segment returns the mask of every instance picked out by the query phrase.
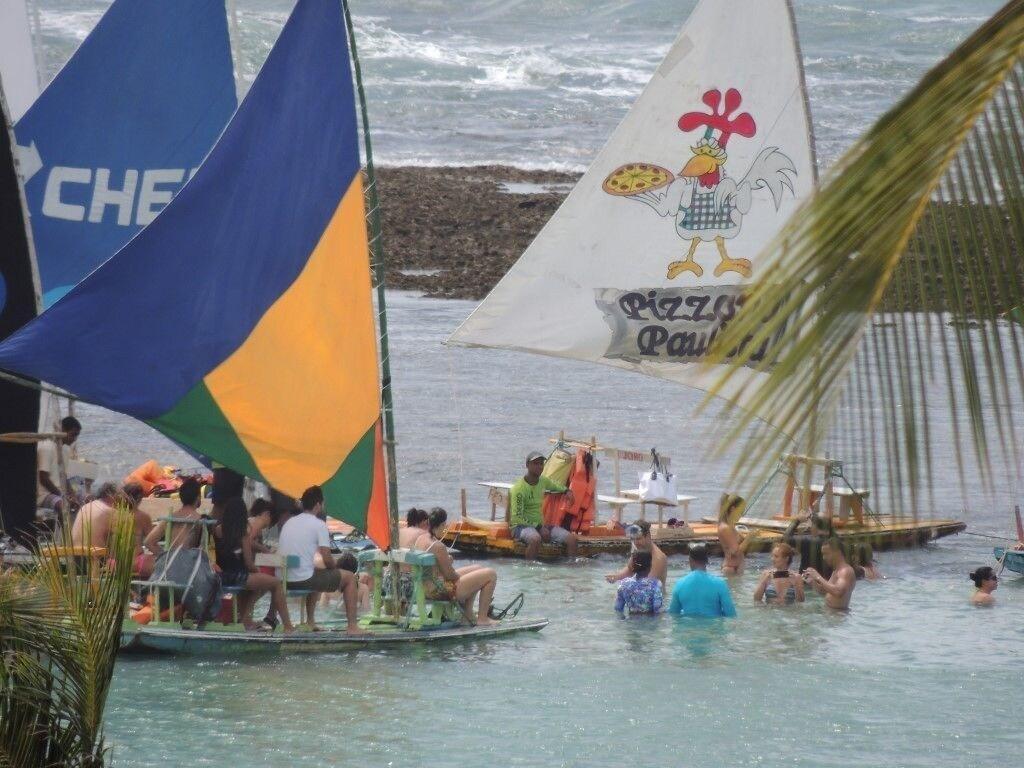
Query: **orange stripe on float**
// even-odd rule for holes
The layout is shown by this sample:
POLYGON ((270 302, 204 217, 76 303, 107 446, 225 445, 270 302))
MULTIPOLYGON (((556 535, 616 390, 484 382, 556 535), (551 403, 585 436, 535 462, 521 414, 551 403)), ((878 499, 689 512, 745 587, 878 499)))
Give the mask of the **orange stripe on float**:
POLYGON ((361 177, 357 174, 300 275, 263 316, 243 345, 205 378, 206 385, 269 485, 293 496, 330 478, 380 414, 377 350, 361 177))

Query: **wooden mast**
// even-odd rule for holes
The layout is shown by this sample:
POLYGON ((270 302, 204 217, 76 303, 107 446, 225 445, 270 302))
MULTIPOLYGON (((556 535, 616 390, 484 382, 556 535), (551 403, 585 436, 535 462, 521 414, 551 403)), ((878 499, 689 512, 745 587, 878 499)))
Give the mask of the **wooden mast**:
MULTIPOLYGON (((364 193, 367 206, 367 216, 371 270, 377 296, 377 315, 381 364, 381 392, 383 437, 388 487, 389 521, 389 536, 392 549, 398 544, 398 503, 397 468, 395 453, 395 436, 385 289, 385 255, 382 238, 382 230, 368 114, 356 44, 354 28, 347 0, 341 0, 348 37, 355 82, 360 108, 365 152, 367 183, 364 193)), ((393 559, 390 565, 393 586, 393 617, 398 621, 400 612, 399 565, 393 559)))

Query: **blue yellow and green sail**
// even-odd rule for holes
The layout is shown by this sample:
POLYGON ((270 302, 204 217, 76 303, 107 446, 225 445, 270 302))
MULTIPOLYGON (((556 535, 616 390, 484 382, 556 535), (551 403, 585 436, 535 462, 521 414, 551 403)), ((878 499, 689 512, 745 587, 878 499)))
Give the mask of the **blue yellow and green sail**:
POLYGON ((363 529, 383 547, 389 539, 380 417, 380 383, 353 84, 345 29, 339 0, 299 0, 252 88, 196 175, 150 225, 36 320, 0 345, 0 368, 57 384, 83 399, 134 416, 198 452, 294 496, 315 483, 324 488, 328 513, 363 529))

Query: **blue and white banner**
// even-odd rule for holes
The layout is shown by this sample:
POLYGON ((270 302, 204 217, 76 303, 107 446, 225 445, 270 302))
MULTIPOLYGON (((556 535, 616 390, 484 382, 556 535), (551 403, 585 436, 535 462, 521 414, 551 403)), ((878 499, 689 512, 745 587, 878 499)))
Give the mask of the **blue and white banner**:
POLYGON ((45 307, 53 303, 121 247, 141 228, 149 223, 183 186, 212 146, 237 106, 232 56, 224 0, 115 0, 93 31, 15 127, 21 173, 24 177, 45 307))

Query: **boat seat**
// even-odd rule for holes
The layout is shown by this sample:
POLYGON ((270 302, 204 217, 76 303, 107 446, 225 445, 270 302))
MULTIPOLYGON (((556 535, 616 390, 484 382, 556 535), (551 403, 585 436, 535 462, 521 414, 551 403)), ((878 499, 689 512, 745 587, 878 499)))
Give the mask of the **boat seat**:
MULTIPOLYGON (((256 553, 254 557, 256 567, 272 567, 277 569, 287 598, 304 598, 313 593, 311 590, 289 589, 288 584, 288 571, 299 566, 300 560, 297 555, 291 555, 285 556, 278 553, 256 553)), ((305 621, 305 604, 304 600, 299 603, 299 615, 300 623, 305 621)))
POLYGON ((371 627, 377 624, 388 624, 401 625, 411 630, 419 630, 438 627, 447 622, 456 621, 462 616, 461 607, 455 602, 427 598, 424 586, 427 570, 436 566, 436 557, 431 553, 405 549, 394 549, 386 553, 375 548, 358 553, 357 558, 361 568, 366 567, 370 569, 374 583, 371 612, 360 621, 363 627, 371 627), (411 573, 413 585, 413 593, 404 616, 395 616, 385 610, 392 602, 383 595, 383 577, 385 568, 393 563, 408 567, 411 573))

